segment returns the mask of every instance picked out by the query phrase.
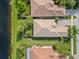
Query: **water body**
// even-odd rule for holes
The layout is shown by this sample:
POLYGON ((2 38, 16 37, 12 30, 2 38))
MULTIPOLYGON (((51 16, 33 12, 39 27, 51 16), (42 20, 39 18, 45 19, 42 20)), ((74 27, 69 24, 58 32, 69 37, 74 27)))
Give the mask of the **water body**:
POLYGON ((8 34, 7 29, 8 31, 8 24, 7 26, 8 22, 8 0, 0 0, 0 59, 8 59, 8 34))

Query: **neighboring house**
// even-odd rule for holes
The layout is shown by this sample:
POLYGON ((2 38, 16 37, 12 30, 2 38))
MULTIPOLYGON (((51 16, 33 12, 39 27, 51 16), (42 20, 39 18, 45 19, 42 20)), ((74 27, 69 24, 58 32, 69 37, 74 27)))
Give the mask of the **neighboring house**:
POLYGON ((66 16, 66 10, 62 5, 61 7, 56 5, 55 5, 53 0, 31 0, 31 16, 36 17, 40 17, 53 16, 66 16))
POLYGON ((69 25, 68 21, 63 20, 63 24, 62 21, 58 21, 58 24, 55 21, 54 19, 34 19, 34 22, 33 22, 33 37, 68 37, 68 27, 66 25, 69 25), (64 25, 65 24, 65 25, 64 25))
POLYGON ((46 47, 32 47, 31 50, 31 59, 66 59, 66 58, 62 56, 60 58, 59 56, 60 54, 54 51, 52 47, 53 46, 47 46, 49 47, 44 46, 46 47))

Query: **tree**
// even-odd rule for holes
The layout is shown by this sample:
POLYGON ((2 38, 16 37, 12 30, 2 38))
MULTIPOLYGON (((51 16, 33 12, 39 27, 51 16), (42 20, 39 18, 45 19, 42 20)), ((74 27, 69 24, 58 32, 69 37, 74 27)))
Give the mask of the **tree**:
POLYGON ((67 0, 66 3, 65 7, 66 6, 68 8, 72 8, 76 5, 76 1, 74 0, 67 0))
POLYGON ((31 16, 27 17, 27 20, 22 24, 20 29, 19 30, 17 34, 17 40, 21 40, 23 38, 27 38, 32 37, 32 30, 33 20, 31 16))
POLYGON ((64 7, 69 8, 75 7, 76 3, 76 0, 54 0, 55 4, 62 6, 66 6, 64 7))
POLYGON ((26 9, 26 2, 23 1, 25 0, 21 1, 23 0, 17 0, 16 3, 16 7, 19 14, 23 14, 26 9))
POLYGON ((65 6, 66 3, 65 0, 60 0, 60 5, 65 6))
POLYGON ((29 30, 25 32, 24 36, 27 37, 32 37, 32 30, 29 30))
POLYGON ((32 37, 32 24, 33 26, 32 22, 33 24, 32 19, 29 18, 28 21, 24 22, 26 23, 25 27, 23 31, 24 31, 24 37, 32 37), (27 26, 27 27, 26 28, 26 26, 27 26))

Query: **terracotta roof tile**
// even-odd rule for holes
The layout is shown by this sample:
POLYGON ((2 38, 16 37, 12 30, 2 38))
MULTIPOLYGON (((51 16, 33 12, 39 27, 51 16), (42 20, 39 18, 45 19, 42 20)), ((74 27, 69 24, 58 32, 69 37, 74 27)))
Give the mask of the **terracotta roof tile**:
POLYGON ((62 7, 60 7, 56 5, 54 5, 54 1, 50 0, 31 0, 31 16, 38 17, 51 16, 65 16, 66 14, 66 9, 62 7))
MULTIPOLYGON (((39 47, 37 48, 32 48, 31 51, 31 55, 32 59, 61 59, 58 57, 58 53, 55 52, 52 48, 53 47, 49 48, 50 47, 47 48, 43 47, 45 48, 39 47)), ((64 59, 64 58, 63 57, 63 59, 64 59)))

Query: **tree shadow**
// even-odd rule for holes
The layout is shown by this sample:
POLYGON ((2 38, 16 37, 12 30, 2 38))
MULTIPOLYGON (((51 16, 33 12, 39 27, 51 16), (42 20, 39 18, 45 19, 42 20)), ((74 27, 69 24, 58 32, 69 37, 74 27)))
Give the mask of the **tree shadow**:
POLYGON ((18 32, 17 35, 17 41, 22 40, 23 36, 23 33, 22 32, 18 32))

